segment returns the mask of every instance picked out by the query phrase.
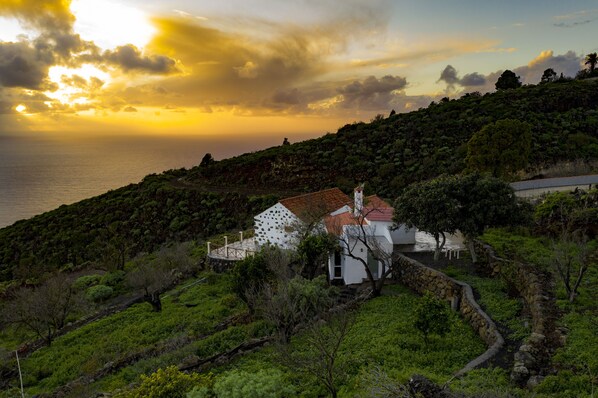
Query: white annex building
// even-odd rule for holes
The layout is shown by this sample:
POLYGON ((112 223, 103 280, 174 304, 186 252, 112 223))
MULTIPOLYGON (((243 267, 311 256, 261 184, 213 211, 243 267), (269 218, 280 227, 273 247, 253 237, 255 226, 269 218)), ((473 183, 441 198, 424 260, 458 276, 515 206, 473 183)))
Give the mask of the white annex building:
POLYGON ((362 187, 357 187, 354 192, 353 200, 337 188, 335 188, 284 199, 255 217, 255 242, 258 247, 269 243, 287 249, 293 248, 297 245, 301 232, 308 230, 313 233, 326 232, 338 237, 340 250, 330 254, 328 270, 331 279, 346 284, 362 283, 367 277, 364 265, 356 257, 363 259, 368 265, 369 270, 376 279, 384 270, 383 261, 374 259, 382 254, 388 258, 392 255, 394 244, 415 244, 415 229, 407 229, 402 225, 393 230, 393 207, 375 195, 364 197, 362 187), (375 247, 378 252, 376 256, 366 248, 364 240, 369 242, 368 246, 375 247))

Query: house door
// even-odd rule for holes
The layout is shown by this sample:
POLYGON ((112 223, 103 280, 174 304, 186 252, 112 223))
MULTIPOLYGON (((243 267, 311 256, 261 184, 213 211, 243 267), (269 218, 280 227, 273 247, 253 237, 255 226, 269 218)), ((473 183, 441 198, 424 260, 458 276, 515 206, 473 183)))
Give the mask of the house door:
POLYGON ((333 279, 338 279, 342 278, 342 258, 340 250, 335 250, 334 254, 333 275, 333 279))
POLYGON ((379 266, 377 258, 376 260, 369 249, 367 255, 367 261, 368 267, 374 279, 378 279, 378 270, 379 266))

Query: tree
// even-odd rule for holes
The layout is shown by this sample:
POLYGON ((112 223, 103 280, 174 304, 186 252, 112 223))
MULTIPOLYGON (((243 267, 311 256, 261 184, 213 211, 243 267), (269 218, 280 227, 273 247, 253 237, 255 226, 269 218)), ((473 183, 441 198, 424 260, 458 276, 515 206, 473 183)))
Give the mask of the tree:
POLYGON ((487 125, 474 134, 468 142, 467 147, 468 152, 466 160, 470 169, 482 172, 488 172, 495 177, 505 177, 527 165, 529 156, 531 151, 531 139, 532 135, 531 128, 529 124, 512 119, 503 119, 487 125))
POLYGON ((571 236, 577 239, 592 238, 598 234, 598 189, 595 188, 586 192, 578 189, 573 192, 555 192, 548 195, 535 207, 534 216, 536 227, 540 232, 544 233, 556 238, 566 236, 571 236))
POLYGON ((323 270, 327 270, 328 259, 330 252, 338 246, 338 241, 328 234, 308 235, 305 239, 301 240, 297 248, 297 253, 299 256, 300 269, 298 271, 299 274, 308 279, 312 279, 322 273, 323 270))
POLYGON ((375 227, 370 226, 367 220, 368 215, 375 212, 380 211, 380 209, 375 207, 364 207, 354 218, 354 224, 343 227, 342 225, 332 226, 338 236, 341 249, 345 255, 359 262, 363 265, 369 283, 371 287, 372 296, 377 297, 380 295, 386 279, 392 273, 392 243, 389 248, 377 237, 375 227), (382 270, 376 279, 373 274, 368 263, 369 257, 377 263, 382 265, 382 270), (366 252, 366 256, 362 255, 366 252))
POLYGON ((510 70, 505 70, 498 79, 495 85, 497 90, 502 90, 513 89, 521 87, 522 83, 519 81, 520 77, 510 70))
POLYGON ((588 54, 587 54, 585 58, 585 65, 588 65, 589 67, 590 74, 594 74, 593 73, 598 62, 598 56, 596 52, 588 54))
POLYGON ((557 73, 551 68, 549 68, 544 71, 540 81, 541 84, 553 82, 557 80, 557 73))
MULTIPOLYGON (((276 369, 261 369, 256 372, 249 372, 241 370, 233 369, 221 375, 214 384, 214 391, 216 398, 244 398, 248 397, 261 398, 275 398, 296 396, 297 392, 285 379, 285 375, 280 371, 276 369)), ((196 396, 193 390, 186 398, 200 398, 211 397, 211 395, 198 393, 196 396)))
POLYGON ((287 137, 286 136, 283 140, 283 141, 282 145, 285 146, 291 145, 290 144, 290 143, 287 137))
POLYGON ((340 348, 355 322, 354 315, 342 312, 328 317, 320 322, 310 324, 301 345, 294 349, 289 351, 289 346, 281 346, 281 362, 295 372, 306 373, 316 378, 328 391, 333 398, 337 397, 338 388, 346 374, 345 370, 346 364, 340 358, 340 348))
POLYGON ((559 242, 553 241, 553 253, 550 262, 553 267, 556 271, 565 288, 569 302, 573 302, 578 294, 578 290, 586 273, 591 265, 596 263, 598 256, 598 252, 596 245, 590 246, 585 238, 574 238, 564 234, 559 242))
POLYGON ((160 296, 178 280, 183 276, 192 273, 194 269, 194 264, 189 254, 189 245, 185 244, 179 244, 171 247, 163 248, 156 254, 154 258, 149 260, 146 258, 138 260, 140 264, 131 272, 127 276, 127 282, 132 287, 143 291, 145 301, 152 305, 152 310, 159 313, 162 309, 162 305, 160 296))
POLYGON ((211 153, 206 153, 203 157, 200 163, 200 166, 205 167, 215 162, 215 161, 211 153))
POLYGON ((432 235, 436 243, 434 259, 438 260, 447 238, 445 233, 456 233, 456 223, 457 211, 459 204, 451 194, 452 185, 451 181, 452 177, 445 176, 433 180, 411 184, 396 200, 394 206, 394 221, 396 225, 404 224, 409 228, 417 228, 432 235))
POLYGON ((430 292, 426 292, 419 302, 415 310, 415 319, 414 326, 422 335, 427 346, 429 342, 429 334, 435 334, 442 337, 450 330, 450 317, 449 310, 446 304, 442 302, 431 294, 430 292))
POLYGON ((9 302, 4 309, 4 322, 28 329, 35 333, 50 346, 58 331, 65 326, 67 319, 75 312, 83 307, 83 301, 80 293, 73 286, 71 278, 63 274, 59 274, 47 280, 44 284, 33 289, 23 288, 16 292, 14 299, 9 302))
POLYGON ((489 227, 497 227, 518 224, 528 219, 529 203, 518 200, 509 184, 497 178, 483 176, 477 173, 459 177, 453 180, 454 185, 451 189, 452 195, 459 204, 456 219, 456 226, 466 239, 473 262, 476 263, 477 259, 473 243, 474 239, 483 233, 489 227))
POLYGON ((321 276, 312 280, 305 279, 300 276, 296 276, 289 280, 280 282, 276 285, 270 284, 263 287, 257 298, 257 310, 267 322, 276 328, 281 342, 288 343, 297 326, 305 322, 309 322, 315 317, 322 314, 333 306, 338 295, 338 288, 328 285, 326 278, 321 276))
POLYGON ((438 239, 446 233, 453 233, 458 230, 464 235, 468 242, 473 262, 477 262, 473 242, 474 238, 482 234, 487 227, 507 225, 519 222, 525 218, 525 205, 517 200, 511 187, 506 183, 496 178, 483 176, 477 173, 463 176, 441 177, 437 179, 412 185, 401 195, 396 199, 394 220, 396 224, 404 223, 410 227, 416 227, 435 236, 437 244, 436 249, 436 255, 442 247, 438 239))

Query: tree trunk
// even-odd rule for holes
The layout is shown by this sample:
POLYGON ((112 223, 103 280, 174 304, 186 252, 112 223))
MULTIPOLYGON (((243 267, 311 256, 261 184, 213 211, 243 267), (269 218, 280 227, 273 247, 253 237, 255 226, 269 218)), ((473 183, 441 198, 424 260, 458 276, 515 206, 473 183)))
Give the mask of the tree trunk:
POLYGON ((159 293, 154 293, 152 294, 146 294, 145 296, 145 300, 152 305, 152 310, 155 312, 161 312, 162 308, 161 301, 159 293))
POLYGON ((469 249, 471 257, 472 263, 477 263, 477 256, 475 250, 474 242, 473 238, 466 237, 467 241, 467 245, 469 249))
POLYGON ((436 242, 436 246, 434 254, 434 261, 438 261, 443 248, 446 242, 446 238, 445 234, 443 232, 439 233, 433 234, 436 242), (440 243, 440 238, 442 235, 442 243, 440 243))

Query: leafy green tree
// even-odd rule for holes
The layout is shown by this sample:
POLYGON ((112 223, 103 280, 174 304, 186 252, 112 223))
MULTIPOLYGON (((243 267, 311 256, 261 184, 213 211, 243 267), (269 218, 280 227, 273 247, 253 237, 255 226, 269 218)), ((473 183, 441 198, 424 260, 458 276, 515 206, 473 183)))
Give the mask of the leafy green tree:
POLYGON ((535 207, 534 214, 537 230, 553 237, 560 238, 564 236, 575 236, 578 238, 592 238, 598 235, 598 189, 595 188, 589 191, 577 190, 573 192, 555 192, 548 195, 535 207))
POLYGON ((416 227, 421 230, 432 234, 436 240, 435 259, 442 248, 439 237, 444 237, 444 233, 453 233, 458 230, 464 235, 468 242, 473 263, 477 260, 472 240, 484 232, 487 227, 508 225, 519 222, 525 219, 527 206, 517 200, 511 187, 503 181, 492 177, 486 177, 476 173, 463 176, 443 177, 410 186, 395 202, 395 211, 394 220, 396 224, 404 223, 409 227, 416 227))
POLYGON ((451 189, 453 185, 451 181, 453 177, 443 177, 410 185, 396 200, 394 204, 394 221, 396 225, 404 224, 409 228, 415 227, 434 236, 436 243, 434 258, 437 261, 446 241, 445 233, 454 233, 457 229, 456 217, 459 204, 452 195, 451 189))
POLYGON ((527 221, 530 210, 528 202, 518 200, 511 186, 502 180, 474 173, 453 179, 452 195, 459 204, 456 219, 456 227, 466 239, 472 260, 475 264, 477 258, 473 242, 475 238, 483 234, 487 228, 514 225, 527 221))
POLYGON ((585 58, 585 65, 589 65, 589 70, 591 74, 593 73, 598 63, 598 56, 596 52, 588 54, 587 54, 585 58))
POLYGON ((442 337, 450 330, 450 315, 448 306, 434 296, 429 292, 426 292, 419 302, 415 310, 415 319, 414 326, 422 335, 427 346, 429 343, 429 337, 432 333, 442 337))
POLYGON ((299 274, 308 279, 312 279, 327 269, 329 253, 338 246, 338 241, 327 234, 318 234, 314 235, 310 235, 301 241, 297 247, 297 254, 299 255, 300 263, 300 267, 299 274))
POLYGON ((549 68, 544 71, 540 81, 540 84, 553 82, 557 80, 557 73, 551 68, 549 68))
POLYGON ((254 310, 255 303, 253 299, 267 284, 272 283, 275 279, 275 275, 268 266, 264 250, 252 256, 248 257, 236 263, 232 273, 233 279, 233 290, 238 297, 249 306, 250 311, 254 310))
POLYGON ((482 172, 488 172, 495 177, 505 177, 527 165, 531 149, 531 140, 532 134, 530 125, 526 123, 511 119, 503 119, 487 125, 472 136, 468 143, 467 148, 468 154, 466 159, 469 167, 474 170, 482 172))
POLYGON ((495 86, 497 90, 502 90, 513 89, 521 87, 522 83, 519 81, 520 77, 510 70, 505 70, 498 79, 495 86))

